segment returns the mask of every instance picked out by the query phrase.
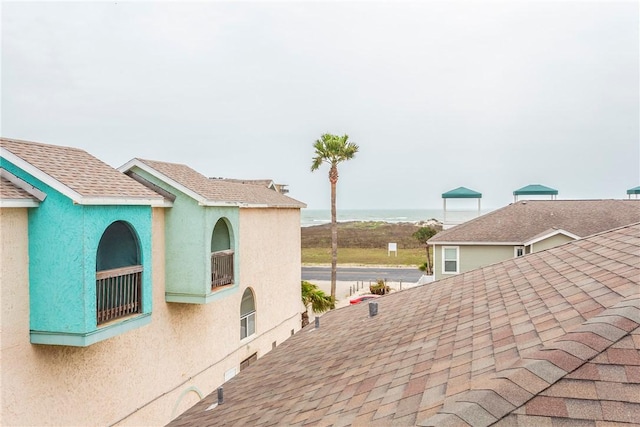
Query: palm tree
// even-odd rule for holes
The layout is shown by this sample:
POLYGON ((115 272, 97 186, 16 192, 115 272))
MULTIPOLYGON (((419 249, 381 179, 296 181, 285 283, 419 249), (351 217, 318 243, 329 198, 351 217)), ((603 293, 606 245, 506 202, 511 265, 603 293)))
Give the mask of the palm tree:
POLYGON ((302 302, 305 307, 305 312, 302 313, 302 327, 306 326, 309 322, 308 315, 308 308, 310 304, 314 313, 322 313, 334 307, 333 301, 330 296, 326 295, 317 285, 305 281, 301 281, 301 296, 302 302))
POLYGON ((332 248, 331 289, 331 297, 335 303, 336 293, 337 255, 337 230, 336 207, 336 186, 338 179, 338 163, 352 159, 358 151, 358 145, 348 141, 348 135, 339 136, 326 133, 321 136, 321 139, 315 141, 313 145, 315 152, 315 156, 312 160, 311 172, 315 171, 325 162, 330 165, 329 174, 329 179, 331 186, 331 226, 332 248))
POLYGON ((412 237, 416 239, 420 243, 425 246, 426 252, 426 256, 427 262, 418 267, 422 271, 426 272, 427 275, 433 275, 433 266, 428 240, 434 236, 438 232, 434 227, 429 226, 427 227, 420 227, 417 231, 413 233, 412 237))

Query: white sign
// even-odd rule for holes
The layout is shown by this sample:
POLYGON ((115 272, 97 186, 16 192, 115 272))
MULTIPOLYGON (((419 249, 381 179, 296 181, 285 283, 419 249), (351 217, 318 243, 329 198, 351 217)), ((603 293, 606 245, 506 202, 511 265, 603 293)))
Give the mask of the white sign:
POLYGON ((395 252, 395 256, 397 257, 397 243, 388 243, 388 255, 389 257, 391 252, 395 252))

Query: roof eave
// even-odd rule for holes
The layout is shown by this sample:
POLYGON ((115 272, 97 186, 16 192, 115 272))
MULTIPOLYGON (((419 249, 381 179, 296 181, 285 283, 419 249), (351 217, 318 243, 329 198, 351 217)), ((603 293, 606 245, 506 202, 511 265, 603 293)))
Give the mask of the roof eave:
POLYGON ((522 246, 526 243, 520 241, 520 242, 511 241, 503 242, 493 242, 471 241, 442 241, 444 242, 437 241, 435 242, 429 241, 426 242, 430 245, 442 245, 473 246, 522 246))
POLYGON ((75 201, 77 201, 83 197, 75 191, 31 164, 3 147, 0 147, 0 157, 4 158, 25 172, 67 197, 75 201))
POLYGON ((136 167, 150 174, 156 178, 173 187, 195 200, 202 206, 230 206, 228 205, 211 204, 214 203, 220 203, 208 200, 203 196, 160 172, 151 166, 136 158, 135 158, 116 169, 124 174, 135 167, 136 167))
POLYGON ((83 197, 74 201, 75 204, 84 205, 136 205, 158 207, 170 207, 171 205, 167 206, 164 198, 136 198, 104 197, 97 197, 83 197))
POLYGON ((38 207, 40 203, 39 201, 32 199, 0 199, 0 208, 29 208, 38 207))

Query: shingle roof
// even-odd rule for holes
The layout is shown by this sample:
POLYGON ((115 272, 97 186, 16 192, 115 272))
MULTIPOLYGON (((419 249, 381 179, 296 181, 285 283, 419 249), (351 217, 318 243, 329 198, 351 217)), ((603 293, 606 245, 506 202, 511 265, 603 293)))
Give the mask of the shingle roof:
POLYGON ((80 149, 5 138, 0 138, 0 147, 32 167, 36 172, 52 179, 58 190, 71 197, 77 198, 76 202, 82 203, 84 198, 101 198, 153 200, 162 201, 162 197, 126 176, 100 160, 80 149))
POLYGON ((210 202, 231 203, 253 205, 263 205, 272 207, 303 208, 305 204, 296 200, 260 185, 244 184, 221 179, 210 179, 186 165, 145 159, 135 159, 127 163, 123 168, 128 167, 138 162, 149 167, 210 202))
POLYGON ((168 425, 172 426, 231 425, 488 425, 496 423, 549 426, 585 418, 640 423, 639 403, 636 392, 640 386, 639 330, 640 324, 640 224, 634 224, 533 254, 485 267, 433 283, 378 298, 378 316, 369 317, 366 304, 350 306, 322 315, 320 328, 306 327, 224 385, 224 403, 207 411, 217 400, 214 392, 168 425))
POLYGON ((441 242, 464 244, 470 242, 498 242, 523 243, 552 228, 561 229, 576 235, 583 237, 617 227, 640 221, 640 200, 528 200, 517 202, 436 234, 428 243, 437 244, 441 242))
POLYGON ((0 177, 0 199, 31 200, 37 201, 38 200, 26 191, 19 187, 15 185, 8 180, 3 177, 0 177))

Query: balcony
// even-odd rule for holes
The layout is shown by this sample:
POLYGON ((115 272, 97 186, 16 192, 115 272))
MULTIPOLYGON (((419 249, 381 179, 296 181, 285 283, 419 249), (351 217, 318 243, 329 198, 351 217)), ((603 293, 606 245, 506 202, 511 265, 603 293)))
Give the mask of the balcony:
POLYGON ((213 290, 217 287, 228 285, 234 283, 234 250, 222 250, 222 251, 211 252, 211 289, 213 290))
POLYGON ((96 272, 96 292, 97 324, 101 325, 111 321, 142 312, 141 307, 141 293, 142 275, 143 267, 140 265, 136 265, 96 272))

